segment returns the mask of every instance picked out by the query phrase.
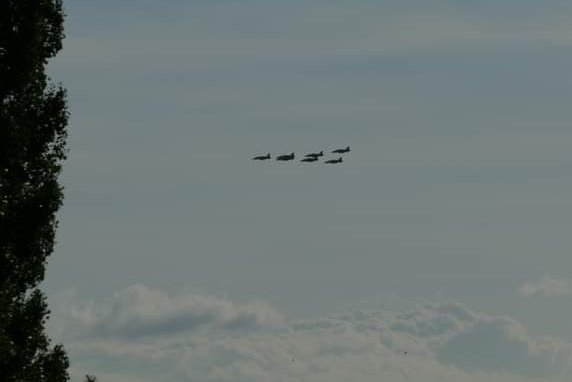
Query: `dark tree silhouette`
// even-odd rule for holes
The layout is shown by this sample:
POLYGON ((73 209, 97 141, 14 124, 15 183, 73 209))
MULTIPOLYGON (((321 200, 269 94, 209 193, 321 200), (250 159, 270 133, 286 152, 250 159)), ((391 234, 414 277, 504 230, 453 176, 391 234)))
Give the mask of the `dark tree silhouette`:
POLYGON ((44 326, 49 313, 44 295, 37 287, 44 277, 46 259, 53 252, 56 224, 56 213, 62 202, 62 188, 58 181, 61 165, 66 156, 65 143, 68 114, 65 89, 50 83, 45 71, 46 62, 61 49, 63 36, 63 14, 61 0, 0 0, 0 380, 14 382, 59 382, 68 380, 68 359, 62 345, 53 346, 45 333, 44 326))

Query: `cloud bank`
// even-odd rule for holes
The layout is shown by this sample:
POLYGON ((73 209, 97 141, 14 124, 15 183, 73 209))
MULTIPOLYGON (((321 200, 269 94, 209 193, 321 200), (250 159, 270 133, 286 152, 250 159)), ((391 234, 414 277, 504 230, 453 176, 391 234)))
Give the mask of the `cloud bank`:
POLYGON ((333 381, 457 381, 467 382, 496 381, 566 381, 572 376, 569 367, 572 356, 572 345, 556 339, 531 337, 521 323, 513 319, 477 313, 458 303, 423 305, 402 314, 378 310, 358 311, 290 322, 264 303, 235 303, 214 297, 190 294, 170 294, 136 284, 100 302, 83 301, 70 292, 57 297, 50 330, 66 343, 71 355, 74 375, 97 373, 102 380, 133 381, 269 382, 301 381, 310 382, 333 381))
POLYGON ((519 287, 518 291, 521 295, 528 296, 536 295, 555 296, 572 295, 572 283, 570 280, 553 278, 549 276, 544 276, 539 281, 533 282, 526 282, 519 287))
POLYGON ((64 330, 68 335, 93 338, 114 338, 137 339, 151 337, 170 336, 186 332, 197 332, 218 330, 229 331, 239 331, 256 330, 281 324, 283 319, 270 306, 260 303, 237 305, 225 300, 211 298, 207 296, 180 294, 170 296, 160 291, 137 284, 116 293, 109 299, 98 303, 92 301, 85 303, 77 301, 74 291, 68 291, 59 298, 58 304, 61 314, 60 326, 54 322, 54 329, 61 334, 64 330))

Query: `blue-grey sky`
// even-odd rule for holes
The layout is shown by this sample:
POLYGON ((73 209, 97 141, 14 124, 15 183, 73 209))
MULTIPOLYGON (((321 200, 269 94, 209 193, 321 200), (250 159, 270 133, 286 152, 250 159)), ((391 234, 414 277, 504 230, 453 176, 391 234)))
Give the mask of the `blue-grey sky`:
MULTIPOLYGON (((450 363, 466 372, 498 372, 497 365, 450 358, 486 333, 513 333, 512 325, 522 329, 523 344, 548 335, 572 343, 569 319, 572 314, 571 249, 572 215, 572 115, 569 108, 572 100, 572 4, 564 1, 379 1, 375 2, 309 1, 66 1, 68 17, 64 50, 50 63, 50 74, 69 89, 71 115, 69 142, 70 154, 62 177, 67 198, 61 211, 57 250, 50 260, 45 288, 63 312, 91 300, 112 306, 135 290, 150 298, 135 298, 143 305, 159 299, 209 298, 240 311, 258 300, 291 329, 293 320, 370 308, 396 311, 419 308, 421 303, 459 304, 480 319, 460 321, 449 347, 420 351, 444 369, 450 363), (251 162, 253 155, 330 150, 348 145, 352 148, 341 165, 251 162)), ((101 311, 88 337, 122 330, 101 311)), ((523 359, 512 357, 506 363, 511 371, 535 377, 544 366, 511 369, 523 359)), ((180 370, 162 380, 208 380, 206 376, 180 370)), ((131 379, 129 370, 116 370, 103 361, 99 372, 131 379)), ((155 332, 159 326, 155 326, 128 328, 125 333, 155 332)), ((168 322, 187 328, 185 315, 168 322)), ((349 366, 345 379, 361 380, 349 366)), ((277 373, 276 381, 297 379, 277 373)), ((217 352, 196 357, 217 358, 217 352)), ((226 380, 216 374, 211 381, 226 380)))

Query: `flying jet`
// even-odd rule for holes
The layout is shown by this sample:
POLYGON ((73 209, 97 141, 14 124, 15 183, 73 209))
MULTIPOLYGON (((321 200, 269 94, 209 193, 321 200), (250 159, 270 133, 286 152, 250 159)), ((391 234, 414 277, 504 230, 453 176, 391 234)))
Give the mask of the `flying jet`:
POLYGON ((342 157, 337 158, 339 159, 333 159, 325 161, 324 163, 329 164, 335 164, 343 162, 343 161, 342 157))
POLYGON ((305 157, 305 158, 300 161, 302 162, 314 162, 318 160, 318 158, 316 157, 310 156, 312 157, 305 157))
POLYGON ((270 153, 265 154, 267 155, 261 156, 257 156, 251 159, 254 160, 266 160, 270 159, 270 153))
POLYGON ((344 149, 337 149, 332 151, 332 153, 345 153, 350 152, 350 146, 348 146, 344 149))
POLYGON ((276 158, 277 161, 289 161, 294 159, 295 157, 295 155, 293 151, 291 154, 283 155, 281 155, 277 157, 276 158))
POLYGON ((305 155, 305 157, 313 157, 317 159, 319 157, 324 156, 323 151, 318 152, 320 153, 310 153, 305 155))

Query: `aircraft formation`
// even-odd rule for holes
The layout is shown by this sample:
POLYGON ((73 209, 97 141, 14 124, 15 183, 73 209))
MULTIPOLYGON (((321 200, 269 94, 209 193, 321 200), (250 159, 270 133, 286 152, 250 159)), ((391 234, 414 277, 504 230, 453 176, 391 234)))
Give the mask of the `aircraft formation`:
MULTIPOLYGON (((324 156, 324 151, 319 152, 311 153, 306 154, 300 161, 306 163, 311 163, 319 161, 319 158, 324 156)), ((295 160, 295 154, 293 151, 292 153, 279 155, 275 157, 275 161, 290 161, 295 160)), ((326 160, 322 163, 331 164, 337 164, 343 162, 343 157, 339 156, 338 158, 334 158, 326 160)), ((272 159, 271 158, 270 152, 265 155, 261 155, 253 157, 252 160, 263 161, 272 159)), ((338 154, 344 154, 350 152, 350 145, 345 148, 338 149, 331 151, 331 153, 338 154)))

